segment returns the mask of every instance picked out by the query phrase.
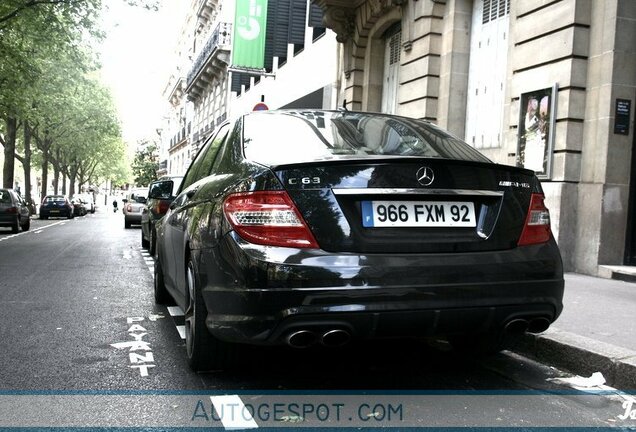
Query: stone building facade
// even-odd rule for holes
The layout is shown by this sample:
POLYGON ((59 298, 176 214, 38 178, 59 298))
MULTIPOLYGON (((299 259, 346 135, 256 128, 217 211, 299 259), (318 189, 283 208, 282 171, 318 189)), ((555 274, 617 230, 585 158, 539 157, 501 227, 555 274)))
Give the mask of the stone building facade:
POLYGON ((494 161, 512 165, 521 163, 520 129, 524 127, 522 116, 526 109, 524 95, 546 88, 553 102, 552 139, 546 147, 545 157, 549 170, 540 173, 552 217, 553 231, 562 251, 566 270, 592 274, 602 273, 605 265, 636 265, 635 203, 634 120, 636 83, 636 1, 628 0, 312 0, 324 10, 324 24, 336 33, 342 52, 340 73, 343 81, 337 98, 353 110, 389 112, 433 121, 473 145, 494 161))
POLYGON ((335 108, 335 96, 337 92, 337 74, 338 46, 333 32, 324 28, 321 23, 312 27, 312 22, 319 22, 322 15, 319 8, 312 7, 309 0, 269 0, 270 12, 282 13, 283 19, 271 19, 268 24, 279 25, 276 35, 285 34, 277 42, 277 54, 267 57, 265 75, 237 73, 232 64, 232 31, 236 2, 225 0, 192 0, 182 5, 187 8, 174 55, 174 69, 165 86, 163 94, 167 102, 163 126, 160 175, 182 175, 207 137, 226 119, 252 110, 255 105, 263 101, 271 108, 335 108), (288 41, 287 14, 292 21, 292 11, 295 24, 292 41, 288 41))

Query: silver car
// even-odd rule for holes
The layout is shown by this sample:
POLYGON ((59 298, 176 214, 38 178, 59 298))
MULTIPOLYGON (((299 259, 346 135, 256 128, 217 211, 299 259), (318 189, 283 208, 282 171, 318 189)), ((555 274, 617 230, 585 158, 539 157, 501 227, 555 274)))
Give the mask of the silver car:
POLYGON ((124 205, 123 209, 125 224, 125 228, 130 228, 132 224, 140 225, 142 213, 146 203, 148 194, 148 187, 131 189, 123 200, 124 205))

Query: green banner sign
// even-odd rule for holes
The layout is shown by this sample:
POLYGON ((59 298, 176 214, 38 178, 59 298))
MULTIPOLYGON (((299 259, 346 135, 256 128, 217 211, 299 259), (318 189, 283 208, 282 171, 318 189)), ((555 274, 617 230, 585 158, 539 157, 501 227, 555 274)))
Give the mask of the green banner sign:
POLYGON ((267 6, 268 0, 236 0, 236 7, 234 27, 234 34, 232 52, 232 66, 261 69, 264 67, 264 52, 266 36, 267 6))

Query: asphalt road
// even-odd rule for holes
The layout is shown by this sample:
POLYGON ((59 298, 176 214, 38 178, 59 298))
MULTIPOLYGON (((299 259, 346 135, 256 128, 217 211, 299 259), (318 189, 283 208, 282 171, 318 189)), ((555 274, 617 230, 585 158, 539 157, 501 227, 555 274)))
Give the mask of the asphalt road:
POLYGON ((155 305, 152 298, 152 259, 140 246, 140 228, 124 229, 123 215, 102 210, 78 219, 33 220, 30 231, 13 235, 8 229, 0 232, 0 427, 23 426, 130 426, 135 427, 264 426, 393 427, 434 426, 612 426, 636 427, 636 419, 620 418, 630 410, 626 396, 580 392, 553 380, 566 375, 559 371, 508 352, 483 360, 462 357, 415 342, 356 344, 340 349, 244 348, 240 362, 231 370, 194 374, 186 367, 184 342, 178 330, 179 318, 174 318, 166 307, 155 305), (233 409, 243 410, 235 417, 233 409))

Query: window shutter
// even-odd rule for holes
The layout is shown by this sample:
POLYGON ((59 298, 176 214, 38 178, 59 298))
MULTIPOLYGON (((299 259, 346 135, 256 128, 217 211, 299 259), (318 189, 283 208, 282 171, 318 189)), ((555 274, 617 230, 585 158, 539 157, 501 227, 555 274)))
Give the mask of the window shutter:
POLYGON ((310 27, 324 27, 323 20, 323 15, 324 13, 321 7, 312 2, 310 5, 308 25, 310 27))
POLYGON ((301 45, 304 44, 306 24, 307 6, 306 0, 293 0, 290 5, 289 23, 288 42, 292 44, 297 44, 301 45))

